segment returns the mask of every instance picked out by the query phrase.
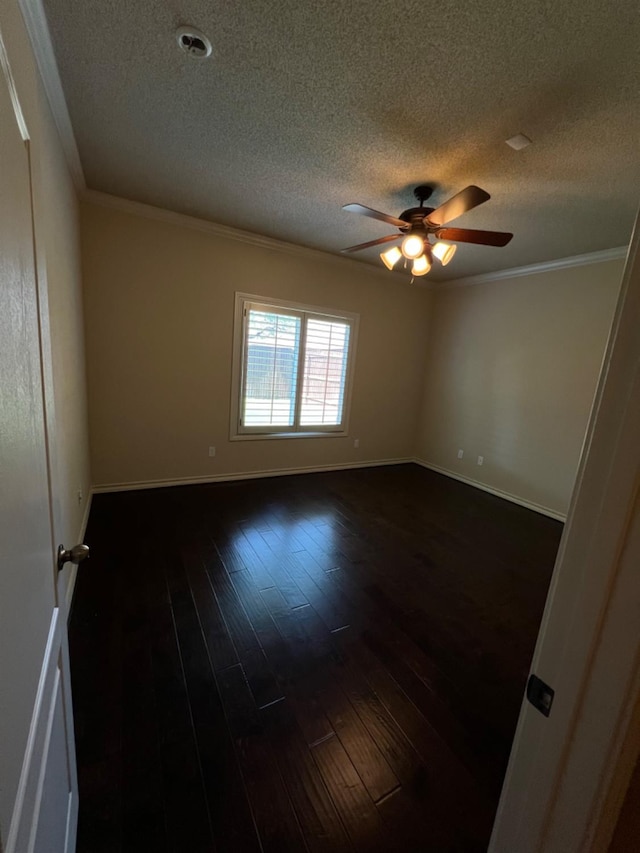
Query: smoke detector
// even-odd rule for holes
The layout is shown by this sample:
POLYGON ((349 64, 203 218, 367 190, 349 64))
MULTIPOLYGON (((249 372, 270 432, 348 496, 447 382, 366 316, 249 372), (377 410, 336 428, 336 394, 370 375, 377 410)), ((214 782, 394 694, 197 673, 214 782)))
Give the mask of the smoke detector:
POLYGON ((506 144, 514 150, 518 151, 523 149, 527 147, 532 144, 532 140, 527 136, 521 133, 520 133, 506 140, 506 144))
POLYGON ((212 52, 212 46, 210 41, 206 35, 194 27, 188 26, 180 26, 176 32, 176 40, 181 50, 194 57, 202 59, 209 57, 212 52))

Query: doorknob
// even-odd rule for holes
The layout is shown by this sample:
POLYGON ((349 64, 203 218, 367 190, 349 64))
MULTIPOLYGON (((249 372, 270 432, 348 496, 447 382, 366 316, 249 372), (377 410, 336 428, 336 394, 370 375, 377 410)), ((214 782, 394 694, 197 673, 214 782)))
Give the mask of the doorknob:
POLYGON ((77 565, 87 558, 90 550, 88 546, 83 544, 78 544, 69 550, 65 549, 63 545, 59 545, 57 553, 57 563, 58 571, 62 570, 67 562, 70 562, 77 565))

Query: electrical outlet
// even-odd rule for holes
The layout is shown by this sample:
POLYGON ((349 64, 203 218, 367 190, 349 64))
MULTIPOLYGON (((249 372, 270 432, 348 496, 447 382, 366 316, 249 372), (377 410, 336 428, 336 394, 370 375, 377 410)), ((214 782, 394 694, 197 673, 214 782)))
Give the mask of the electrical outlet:
POLYGON ((80 488, 77 492, 77 498, 78 504, 81 504, 83 500, 83 493, 81 489, 80 488))
POLYGON ((457 456, 458 459, 462 459, 463 457, 463 450, 459 448, 457 456))
POLYGON ((484 459, 484 457, 482 456, 478 456, 477 461, 478 466, 479 466, 483 465, 484 459))
POLYGON ((215 457, 216 453, 216 449, 215 446, 210 446, 208 452, 209 457, 215 457))
POLYGON ((359 448, 359 439, 355 438, 357 439, 354 439, 354 448, 359 448))

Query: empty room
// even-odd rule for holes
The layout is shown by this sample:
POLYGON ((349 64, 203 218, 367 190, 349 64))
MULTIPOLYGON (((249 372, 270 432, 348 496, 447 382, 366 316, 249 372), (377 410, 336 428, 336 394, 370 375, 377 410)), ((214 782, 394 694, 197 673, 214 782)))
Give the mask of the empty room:
POLYGON ((0 500, 0 849, 8 853, 121 853, 125 851, 299 853, 623 853, 638 850, 640 801, 640 502, 640 261, 636 220, 640 189, 640 90, 637 74, 640 21, 634 4, 473 2, 433 5, 404 2, 95 3, 76 0, 0 1, 0 500))

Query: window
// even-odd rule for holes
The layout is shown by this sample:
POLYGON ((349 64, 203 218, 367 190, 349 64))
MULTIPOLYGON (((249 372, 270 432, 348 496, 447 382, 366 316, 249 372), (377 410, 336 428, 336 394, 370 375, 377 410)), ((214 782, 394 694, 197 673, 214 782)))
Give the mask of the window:
POLYGON ((236 294, 236 313, 231 438, 239 438, 255 436, 285 437, 333 433, 345 433, 348 414, 350 379, 354 357, 357 315, 262 299, 244 294, 236 294))

